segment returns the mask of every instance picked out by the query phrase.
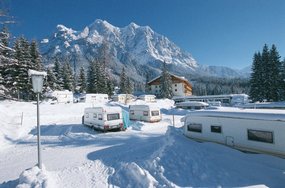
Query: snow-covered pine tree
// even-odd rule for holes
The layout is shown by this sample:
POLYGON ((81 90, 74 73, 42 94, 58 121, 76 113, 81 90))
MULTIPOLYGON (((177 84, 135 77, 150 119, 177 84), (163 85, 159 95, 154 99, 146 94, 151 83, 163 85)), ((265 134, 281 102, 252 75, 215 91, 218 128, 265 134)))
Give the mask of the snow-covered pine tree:
POLYGON ((81 67, 80 70, 79 75, 77 81, 77 85, 78 89, 77 90, 81 93, 86 92, 86 77, 84 67, 81 67))
MULTIPOLYGON (((11 58, 12 56, 13 49, 9 48, 9 44, 10 34, 7 26, 4 25, 4 26, 1 31, 0 34, 0 55, 3 57, 7 58, 11 58)), ((3 60, 2 61, 3 63, 3 60)))
POLYGON ((256 53, 255 52, 253 59, 251 76, 250 81, 250 95, 251 99, 255 102, 257 101, 261 101, 264 99, 262 93, 263 87, 264 87, 262 82, 262 78, 263 74, 262 75, 263 69, 262 64, 262 60, 260 52, 256 53))
POLYGON ((62 90, 63 88, 63 71, 59 61, 59 59, 57 56, 55 59, 53 70, 56 80, 55 89, 58 90, 62 90))
POLYGON ((150 74, 148 73, 146 73, 146 77, 145 86, 145 93, 149 93, 150 92, 150 88, 148 84, 148 83, 150 80, 150 74))
POLYGON ((46 83, 47 87, 48 87, 52 90, 56 90, 57 86, 56 85, 56 78, 53 71, 51 67, 50 66, 47 70, 47 85, 46 83))
POLYGON ((107 93, 110 98, 114 93, 113 92, 114 90, 114 86, 111 80, 109 79, 107 79, 107 93))
POLYGON ((28 41, 22 36, 16 40, 15 43, 14 47, 15 51, 15 58, 18 62, 18 65, 17 72, 14 78, 15 78, 15 82, 14 83, 17 89, 18 93, 18 98, 29 100, 29 96, 33 93, 32 90, 32 85, 28 75, 28 70, 33 68, 31 63, 30 46, 28 41))
POLYGON ((267 44, 265 44, 263 48, 262 54, 261 55, 262 63, 261 68, 262 76, 260 82, 261 83, 263 84, 263 88, 260 92, 260 94, 262 98, 262 100, 266 100, 269 101, 270 97, 270 92, 268 88, 267 88, 271 83, 270 79, 271 80, 269 72, 271 71, 270 68, 270 53, 267 44))
POLYGON ((104 40, 101 46, 98 51, 99 57, 98 61, 99 61, 100 72, 97 74, 101 75, 99 77, 98 87, 100 88, 100 92, 103 93, 108 93, 110 88, 108 88, 110 85, 110 83, 108 87, 108 83, 112 82, 111 81, 111 78, 109 74, 108 73, 107 69, 109 65, 110 61, 109 54, 108 56, 109 47, 108 45, 104 40))
POLYGON ((107 93, 107 76, 104 64, 98 60, 96 62, 96 69, 97 81, 98 93, 107 93))
POLYGON ((15 84, 13 76, 16 75, 18 62, 13 58, 13 54, 15 51, 14 49, 10 48, 10 34, 9 32, 6 24, 9 24, 14 22, 11 18, 2 7, 0 16, 1 24, 5 24, 3 28, 1 29, 0 34, 0 68, 1 76, 3 80, 2 84, 0 84, 0 88, 1 92, 8 96, 13 96, 13 93, 16 93, 17 90, 15 84))
POLYGON ((62 77, 63 81, 63 89, 71 91, 73 91, 73 72, 71 67, 69 63, 70 62, 65 62, 63 66, 63 71, 64 69, 62 77))
POLYGON ((173 96, 172 87, 172 82, 170 73, 168 72, 166 62, 164 62, 163 65, 162 73, 160 81, 160 97, 165 98, 169 98, 170 100, 173 96))
POLYGON ((269 97, 270 95, 269 101, 280 101, 281 96, 280 95, 281 88, 280 86, 282 85, 281 70, 281 65, 280 56, 275 45, 273 44, 270 50, 269 54, 269 58, 270 72, 268 72, 270 80, 270 84, 268 87, 269 93, 269 97))
POLYGON ((285 101, 285 57, 281 63, 281 71, 280 69, 281 78, 280 93, 280 101, 285 101))
POLYGON ((35 70, 41 71, 43 67, 42 64, 41 58, 41 54, 39 52, 38 46, 36 41, 34 40, 33 40, 30 45, 30 49, 31 61, 34 71, 35 70))
POLYGON ((133 84, 130 79, 131 78, 127 77, 125 85, 126 89, 126 93, 128 94, 132 94, 133 92, 133 88, 134 90, 133 84))
POLYGON ((97 64, 95 60, 89 60, 89 65, 87 73, 87 93, 97 93, 98 90, 97 85, 97 77, 96 72, 97 74, 96 68, 97 70, 97 64))
POLYGON ((127 91, 126 84, 127 78, 124 67, 123 67, 122 71, 120 75, 120 93, 126 93, 127 91))

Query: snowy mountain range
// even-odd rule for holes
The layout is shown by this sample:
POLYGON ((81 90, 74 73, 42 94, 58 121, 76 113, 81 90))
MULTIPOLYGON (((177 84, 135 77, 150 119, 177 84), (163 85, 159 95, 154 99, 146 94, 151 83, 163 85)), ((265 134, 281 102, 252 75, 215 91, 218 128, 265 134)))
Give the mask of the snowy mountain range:
POLYGON ((127 26, 122 28, 116 27, 105 21, 98 19, 93 23, 86 27, 81 31, 76 31, 63 25, 58 25, 56 31, 49 38, 41 40, 40 49, 43 55, 44 62, 52 65, 56 56, 63 59, 67 59, 77 71, 81 66, 88 67, 88 59, 90 59, 98 57, 98 50, 104 45, 108 56, 110 72, 115 76, 120 74, 123 67, 126 67, 127 73, 130 77, 137 81, 144 81, 146 73, 155 76, 159 74, 164 60, 168 65, 169 69, 172 73, 187 77, 191 75, 199 75, 225 77, 240 77, 245 74, 227 67, 199 65, 192 56, 191 54, 181 49, 166 37, 155 32, 148 26, 139 26, 135 23, 131 23, 127 26))

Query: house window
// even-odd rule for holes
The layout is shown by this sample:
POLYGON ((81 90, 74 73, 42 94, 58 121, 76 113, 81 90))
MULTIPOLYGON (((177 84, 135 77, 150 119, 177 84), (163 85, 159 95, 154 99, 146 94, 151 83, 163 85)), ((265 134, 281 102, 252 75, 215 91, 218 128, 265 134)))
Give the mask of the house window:
POLYGON ((248 140, 263 142, 268 143, 273 143, 273 132, 267 131, 253 130, 249 129, 248 131, 247 129, 248 136, 248 140))
POLYGON ((103 120, 102 115, 103 114, 98 114, 98 120, 103 120))
POLYGON ((177 89, 175 89, 175 92, 177 92, 177 89))
POLYGON ((143 111, 143 115, 146 116, 148 116, 148 111, 143 111))
POLYGON ((157 85, 154 87, 157 88, 157 85))
POLYGON ((222 131, 222 130, 221 126, 213 125, 211 125, 211 132, 217 133, 221 133, 222 131))
POLYGON ((196 132, 201 133, 202 131, 202 124, 195 123, 191 123, 187 125, 187 130, 191 132, 196 132))
POLYGON ((175 84, 175 87, 177 87, 177 84, 175 84))
POLYGON ((97 114, 95 113, 93 113, 93 118, 97 118, 97 114))

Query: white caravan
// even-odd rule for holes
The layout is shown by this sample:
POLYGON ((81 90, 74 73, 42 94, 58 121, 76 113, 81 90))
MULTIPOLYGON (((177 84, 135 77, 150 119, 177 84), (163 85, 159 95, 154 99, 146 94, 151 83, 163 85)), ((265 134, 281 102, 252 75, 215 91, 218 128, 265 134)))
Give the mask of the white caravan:
POLYGON ((285 112, 280 110, 242 109, 233 108, 229 109, 222 108, 215 110, 211 110, 193 111, 183 118, 184 124, 184 134, 188 137, 202 141, 210 141, 222 144, 242 150, 247 151, 266 153, 272 154, 285 157, 285 112))
POLYGON ((146 102, 156 102, 156 98, 155 100, 156 96, 154 95, 141 95, 136 99, 142 100, 146 102))
POLYGON ((129 116, 130 120, 134 120, 150 122, 157 122, 161 120, 161 115, 160 108, 156 106, 148 105, 130 105, 129 108, 129 116))
POLYGON ((101 103, 108 102, 108 95, 106 94, 99 94, 89 93, 91 94, 86 94, 85 97, 85 103, 101 103))
POLYGON ((84 116, 82 118, 82 124, 89 126, 95 129, 99 129, 105 131, 116 129, 123 130, 123 122, 122 109, 119 107, 88 107, 90 108, 85 108, 84 112, 84 116))
POLYGON ((55 90, 57 91, 53 91, 50 95, 51 98, 52 96, 53 100, 54 101, 58 103, 73 103, 73 94, 72 92, 67 90, 61 91, 55 90))
POLYGON ((116 94, 118 95, 113 95, 112 98, 112 100, 116 102, 125 103, 125 104, 131 102, 135 100, 135 96, 134 96, 131 94, 116 94))
POLYGON ((187 102, 182 102, 175 104, 176 108, 180 108, 190 110, 198 110, 207 108, 209 105, 208 103, 197 101, 185 101, 187 102))

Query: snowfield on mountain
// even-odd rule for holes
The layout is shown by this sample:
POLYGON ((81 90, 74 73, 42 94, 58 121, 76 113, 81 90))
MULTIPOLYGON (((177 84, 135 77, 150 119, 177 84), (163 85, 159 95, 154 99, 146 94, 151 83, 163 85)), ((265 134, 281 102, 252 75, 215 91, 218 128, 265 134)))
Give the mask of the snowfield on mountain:
POLYGON ((62 24, 57 25, 55 32, 48 37, 40 41, 40 50, 43 56, 44 63, 50 65, 54 63, 55 57, 61 58, 64 60, 68 59, 77 70, 82 66, 87 68, 90 57, 97 57, 103 45, 108 58, 108 64, 111 73, 115 76, 119 74, 123 66, 128 67, 127 73, 137 81, 143 81, 145 73, 149 72, 155 76, 159 74, 161 66, 164 61, 169 65, 169 71, 179 75, 185 76, 189 74, 222 77, 241 77, 248 76, 246 72, 221 66, 210 66, 198 64, 192 55, 178 46, 166 37, 154 31, 148 26, 142 26, 132 23, 124 27, 116 27, 104 20, 97 19, 81 31, 77 31, 62 24))
MULTIPOLYGON (((162 121, 155 123, 149 123, 138 121, 132 121, 126 131, 101 133, 81 124, 81 118, 85 108, 93 105, 84 103, 64 104, 56 104, 52 105, 47 102, 40 103, 40 115, 43 169, 41 171, 37 166, 37 142, 36 119, 36 106, 34 102, 0 101, 0 187, 46 187, 51 188, 58 187, 62 188, 79 187, 271 187, 280 188, 285 186, 285 159, 263 154, 254 154, 246 153, 218 144, 205 142, 201 143, 184 137, 180 120, 187 112, 186 110, 174 109, 172 100, 158 100, 155 104, 161 108, 162 116, 162 121), (173 126, 173 113, 175 118, 173 126)), ((126 111, 129 106, 111 102, 102 105, 111 105, 120 106, 126 111)))

